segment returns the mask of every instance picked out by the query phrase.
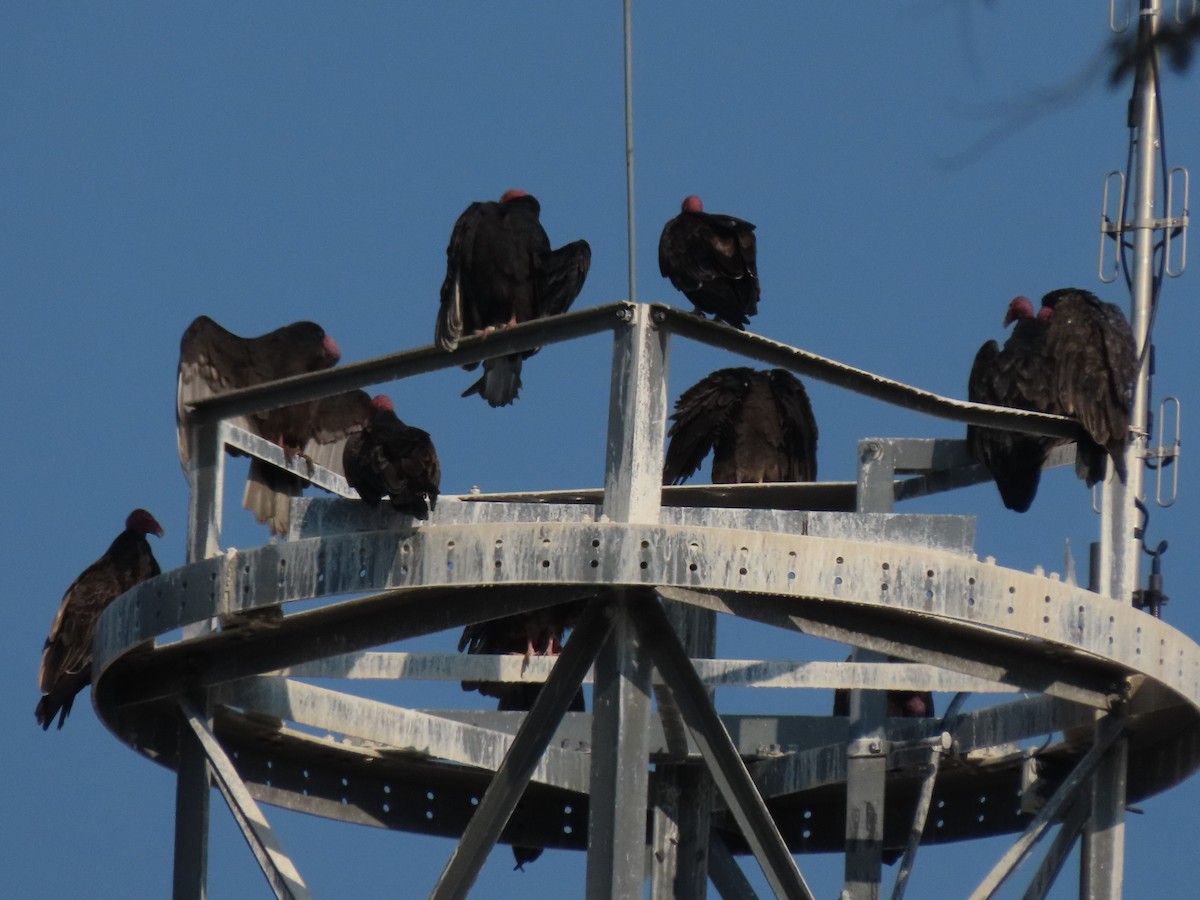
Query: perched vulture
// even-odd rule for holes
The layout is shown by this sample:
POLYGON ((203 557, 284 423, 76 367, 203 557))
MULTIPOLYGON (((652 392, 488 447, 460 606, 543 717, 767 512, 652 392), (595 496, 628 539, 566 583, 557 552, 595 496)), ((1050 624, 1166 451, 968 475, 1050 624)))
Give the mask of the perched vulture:
MULTIPOLYGON (((1003 325, 1015 324, 1002 350, 995 340, 988 340, 977 352, 969 377, 968 399, 972 401, 1052 413, 1060 413, 1054 382, 1054 367, 1047 354, 1049 315, 1034 317, 1032 302, 1022 295, 1010 301, 1003 325)), ((1043 465, 1050 450, 1063 441, 1057 439, 971 425, 967 426, 967 439, 969 452, 989 470, 995 480, 1004 505, 1018 512, 1027 511, 1037 492, 1043 465)))
MULTIPOLYGON (((213 395, 265 382, 333 367, 341 357, 337 345, 317 323, 299 321, 258 337, 244 338, 229 332, 207 316, 199 316, 188 328, 181 339, 177 399, 177 433, 180 458, 186 474, 190 454, 186 424, 187 406, 213 395)), ((288 452, 335 470, 340 469, 342 444, 347 435, 363 428, 370 412, 370 397, 363 391, 353 391, 331 397, 232 419, 231 423, 279 445, 288 452)), ((303 480, 257 459, 252 459, 242 505, 253 512, 258 522, 268 524, 273 534, 286 535, 290 520, 290 498, 302 494, 303 480)))
POLYGON ((394 508, 423 520, 428 518, 430 509, 435 507, 440 485, 440 468, 436 451, 428 433, 420 429, 407 425, 396 416, 392 401, 387 396, 378 395, 370 401, 371 414, 365 429, 347 437, 343 453, 343 469, 348 482, 366 503, 375 506, 385 494, 394 508))
MULTIPOLYGON (((540 206, 536 198, 519 190, 508 190, 498 202, 476 202, 467 207, 455 223, 447 249, 447 273, 441 289, 440 307, 435 330, 435 342, 444 350, 453 351, 463 336, 484 333, 567 311, 583 286, 590 265, 591 251, 586 241, 578 240, 553 251, 539 220, 540 206)), ((484 375, 461 396, 479 393, 493 408, 513 403, 521 386, 520 375, 523 359, 537 350, 483 361, 484 375)))
POLYGON ((706 455, 713 449, 712 481, 716 484, 814 481, 816 477, 816 450, 818 430, 805 389, 799 380, 785 370, 757 371, 746 367, 716 370, 683 393, 676 402, 666 449, 663 484, 681 484, 699 468, 706 455))
MULTIPOLYGON (((511 654, 524 656, 527 660, 535 656, 556 656, 561 652, 565 633, 580 612, 579 603, 569 603, 528 613, 508 616, 466 626, 458 643, 458 651, 476 655, 511 654)), ((541 688, 541 683, 462 682, 465 691, 478 690, 482 695, 497 698, 499 711, 529 711, 541 688)), ((571 711, 584 711, 583 695, 579 692, 572 702, 571 711)))
POLYGON ((693 195, 683 199, 680 214, 666 222, 659 241, 659 264, 661 274, 689 299, 699 313, 709 313, 742 331, 756 311, 760 292, 756 261, 756 241, 753 224, 731 216, 705 213, 700 198, 693 195))
POLYGON ((143 509, 136 509, 126 518, 125 527, 102 556, 75 579, 63 597, 45 642, 38 677, 39 687, 43 695, 34 714, 45 731, 57 715, 60 730, 71 709, 75 695, 90 683, 94 633, 97 621, 103 610, 118 597, 139 583, 160 573, 160 568, 146 539, 148 533, 163 537, 163 530, 151 514, 143 509))
POLYGON ((1111 458, 1114 469, 1123 483, 1126 477, 1125 452, 1129 434, 1133 387, 1140 365, 1135 341, 1130 327, 1119 307, 1102 301, 1088 291, 1072 288, 1051 291, 1042 298, 1042 314, 1050 315, 1045 347, 1053 365, 1058 410, 1061 414, 1077 418, 1095 445, 1080 441, 1076 464, 1077 474, 1091 485, 1103 480, 1105 473, 1105 455, 1111 458))

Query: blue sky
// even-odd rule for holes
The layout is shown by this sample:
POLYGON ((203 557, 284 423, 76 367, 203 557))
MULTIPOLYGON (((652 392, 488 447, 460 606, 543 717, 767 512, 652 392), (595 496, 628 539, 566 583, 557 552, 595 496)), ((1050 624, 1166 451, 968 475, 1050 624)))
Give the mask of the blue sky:
MULTIPOLYGON (((13 896, 165 896, 170 886, 173 777, 114 740, 82 699, 63 731, 43 734, 33 721, 40 646, 63 590, 109 543, 132 507, 148 507, 168 531, 154 549, 164 569, 183 563, 187 496, 176 455, 172 407, 179 334, 201 312, 246 335, 306 317, 321 322, 352 361, 430 342, 452 222, 467 204, 518 186, 538 196, 553 243, 588 238, 594 262, 577 309, 627 296, 620 4, 257 4, 23 4, 6 7, 0 26, 0 184, 0 285, 9 324, 0 400, 11 448, 3 544, 9 583, 0 700, 7 731, 4 883, 13 896)), ((638 298, 687 305, 656 272, 657 234, 686 193, 758 225, 762 292, 756 332, 951 396, 963 397, 971 358, 982 341, 997 336, 1007 300, 1074 284, 1126 306, 1124 287, 1096 283, 1101 177, 1126 162, 1125 89, 1109 90, 1096 80, 1040 118, 1027 115, 1039 90, 1071 82, 1109 40, 1104 4, 904 2, 867 5, 636 3, 634 22, 638 298), (1010 114, 1023 125, 993 132, 1010 114)), ((447 492, 600 485, 609 364, 608 339, 595 339, 546 349, 526 365, 524 396, 508 410, 457 397, 471 377, 457 370, 391 386, 399 413, 435 436, 447 492)), ((427 892, 451 851, 447 841, 339 825, 268 810, 316 896, 427 892)), ((986 484, 912 509, 978 515, 977 551, 1013 568, 1061 570, 1064 537, 1082 558, 1097 529, 1084 487, 1063 469, 1048 475, 1031 513, 1010 514, 986 484)), ((1195 779, 1128 816, 1128 895, 1189 898, 1200 875, 1193 814, 1200 792, 1195 779)), ((961 428, 811 383, 823 478, 850 478, 859 437, 958 435, 961 428)), ((1172 542, 1164 561, 1171 624, 1200 635, 1200 613, 1183 590, 1200 576, 1192 545, 1198 508, 1186 456, 1179 503, 1153 513, 1149 537, 1172 542)), ((1156 395, 1194 396, 1195 272, 1166 284, 1158 320, 1156 395)), ((550 853, 521 875, 501 847, 481 878, 479 896, 582 896, 583 856, 550 853)), ((1005 840, 921 852, 910 896, 964 895, 1008 846, 1005 840)), ((210 897, 264 896, 267 888, 218 799, 213 800, 210 897)), ((1168 164, 1197 167, 1200 142, 1196 78, 1164 76, 1168 164)), ((840 658, 844 648, 725 628, 718 647, 731 656, 840 658)), ((231 464, 225 542, 238 547, 261 545, 267 534, 236 506, 244 463, 231 464)), ((672 355, 672 394, 731 359, 678 342, 672 355)), ((818 897, 837 893, 840 858, 800 858, 818 897)), ((813 692, 797 711, 819 711, 829 699, 813 692)), ((426 702, 477 702, 450 690, 426 702)), ((450 650, 457 634, 416 648, 450 650)), ((1054 896, 1075 895, 1070 873, 1054 896)))

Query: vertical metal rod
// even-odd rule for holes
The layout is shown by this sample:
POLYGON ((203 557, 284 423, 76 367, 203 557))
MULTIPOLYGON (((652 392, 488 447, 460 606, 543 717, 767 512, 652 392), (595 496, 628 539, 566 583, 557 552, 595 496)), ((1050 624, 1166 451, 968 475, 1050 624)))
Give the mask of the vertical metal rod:
POLYGON ((634 193, 633 119, 632 42, 631 0, 624 0, 623 8, 624 63, 625 152, 627 191, 628 270, 628 298, 630 302, 637 302, 636 289, 635 216, 634 193))
POLYGON ((614 610, 613 630, 596 660, 593 696, 592 754, 586 887, 587 900, 642 900, 644 889, 649 766, 649 720, 652 664, 645 646, 632 621, 629 607, 636 602, 654 602, 653 597, 623 591, 614 610))
MULTIPOLYGON (((712 779, 702 767, 664 764, 656 765, 651 792, 653 801, 652 852, 650 859, 650 900, 703 900, 707 895, 711 809, 714 790, 712 779)), ((689 657, 712 658, 715 654, 715 612, 665 600, 664 611, 689 657)), ((677 718, 683 741, 687 730, 672 691, 663 684, 655 688, 664 731, 670 718, 677 718)), ((715 691, 708 690, 708 696, 711 703, 715 691)))
MULTIPOLYGON (((844 885, 841 897, 845 900, 878 900, 881 888, 886 766, 885 726, 886 696, 885 692, 853 690, 850 695, 849 738, 847 746, 847 760, 844 885)), ((858 478, 856 506, 858 512, 890 512, 894 506, 895 450, 890 442, 868 439, 858 443, 858 478)), ((884 654, 855 647, 851 659, 856 662, 881 662, 887 660, 884 654)))
MULTIPOLYGON (((174 845, 173 900, 205 900, 206 890, 210 795, 210 780, 208 759, 200 742, 189 726, 181 725, 179 736, 174 845)), ((186 553, 187 563, 194 563, 218 554, 223 490, 224 457, 220 422, 189 428, 190 442, 188 528, 186 553)), ((192 637, 212 629, 208 623, 198 623, 185 629, 185 636, 192 637)), ((201 711, 207 714, 207 696, 201 691, 195 699, 201 711)))
POLYGON ((1130 322, 1142 364, 1134 384, 1131 423, 1133 438, 1126 450, 1127 483, 1122 485, 1114 478, 1105 486, 1113 495, 1110 520, 1107 524, 1112 547, 1111 570, 1107 593, 1121 602, 1130 603, 1138 581, 1139 546, 1132 534, 1139 524, 1135 501, 1142 497, 1144 476, 1143 461, 1147 446, 1147 412, 1150 377, 1150 355, 1146 350, 1154 288, 1154 244, 1156 232, 1156 212, 1155 205, 1160 139, 1157 98, 1157 52, 1152 41, 1160 15, 1160 0, 1139 0, 1138 43, 1144 54, 1135 82, 1132 104, 1137 118, 1133 217, 1134 245, 1130 275, 1132 291, 1130 322))
POLYGON ((197 740, 186 725, 181 723, 180 734, 180 747, 176 788, 176 811, 174 841, 173 900, 206 900, 206 890, 209 802, 209 775, 207 758, 197 740))
POLYGON ((1119 900, 1122 895, 1124 836, 1124 816, 1128 754, 1128 739, 1119 739, 1109 750, 1100 765, 1093 780, 1091 802, 1091 816, 1085 825, 1082 845, 1080 891, 1081 900, 1119 900))
MULTIPOLYGON (((881 888, 887 752, 885 723, 886 693, 881 691, 852 690, 850 702, 849 737, 847 747, 845 848, 843 900, 879 900, 881 888)), ((851 656, 854 662, 881 662, 887 659, 884 654, 856 648, 851 656)))

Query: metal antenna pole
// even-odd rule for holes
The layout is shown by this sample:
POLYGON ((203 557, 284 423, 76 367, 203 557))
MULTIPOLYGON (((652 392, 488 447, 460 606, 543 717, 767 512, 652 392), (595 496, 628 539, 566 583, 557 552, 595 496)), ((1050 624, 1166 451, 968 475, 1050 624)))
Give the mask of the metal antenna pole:
POLYGON ((623 8, 624 61, 625 150, 627 193, 628 272, 628 301, 637 302, 636 281, 635 222, 634 189, 633 122, 632 99, 632 41, 631 0, 624 0, 623 8))
POLYGON ((1111 555, 1105 568, 1109 572, 1108 583, 1101 582, 1102 592, 1124 603, 1130 603, 1138 580, 1139 546, 1133 532, 1140 524, 1135 503, 1143 495, 1144 461, 1147 444, 1147 413, 1150 376, 1150 353, 1146 350, 1154 289, 1154 239, 1160 224, 1156 219, 1155 211, 1160 136, 1157 97, 1157 53, 1152 44, 1160 13, 1160 0, 1140 0, 1138 45, 1146 51, 1138 69, 1132 98, 1131 121, 1136 122, 1135 196, 1130 227, 1134 233, 1133 252, 1130 272, 1132 295, 1130 322, 1141 359, 1141 366, 1134 384, 1131 423, 1133 438, 1126 450, 1127 483, 1122 485, 1114 479, 1106 485, 1104 509, 1109 514, 1107 523, 1102 523, 1102 546, 1111 545, 1111 555))

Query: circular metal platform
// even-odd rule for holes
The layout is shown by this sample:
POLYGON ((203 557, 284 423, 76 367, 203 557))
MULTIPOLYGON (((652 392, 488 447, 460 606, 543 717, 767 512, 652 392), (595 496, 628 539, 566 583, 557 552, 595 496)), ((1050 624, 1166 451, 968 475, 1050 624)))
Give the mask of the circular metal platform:
MULTIPOLYGON (((1030 770, 1051 785, 1091 746, 1098 711, 1117 711, 1129 740, 1128 799, 1132 802, 1182 781, 1200 765, 1200 646, 1159 619, 1058 580, 980 562, 961 550, 881 541, 898 527, 934 529, 938 517, 829 514, 715 510, 674 511, 678 524, 642 525, 600 521, 596 506, 471 502, 447 497, 428 524, 368 511, 349 501, 312 501, 306 526, 325 535, 237 551, 165 573, 125 594, 105 613, 98 631, 94 697, 102 721, 128 746, 170 768, 176 765, 181 720, 175 696, 210 688, 214 731, 256 799, 271 804, 347 822, 444 835, 461 835, 524 713, 420 713, 363 696, 356 675, 417 673, 416 659, 364 650, 494 617, 636 589, 679 603, 892 653, 900 643, 917 662, 886 686, 943 691, 973 683, 1040 695, 964 713, 943 724, 936 719, 890 720, 885 848, 903 849, 926 756, 914 751, 937 742, 944 726, 953 742, 940 770, 922 841, 933 843, 1022 830, 1032 817, 1030 770), (237 626, 178 639, 179 629, 218 618, 237 626), (297 679, 346 676, 335 691, 297 679), (1034 754, 1021 744, 1041 736, 1046 745, 1034 754), (742 527, 701 527, 700 521, 735 522, 742 527)), ((799 716, 773 726, 722 709, 728 728, 792 852, 840 850, 844 842, 846 720, 799 716)), ((509 842, 582 849, 587 843, 590 715, 568 714, 502 838, 509 842)), ((699 753, 666 740, 654 716, 650 762, 699 763, 699 753)), ((713 820, 736 850, 745 849, 733 818, 718 809, 713 820)))

